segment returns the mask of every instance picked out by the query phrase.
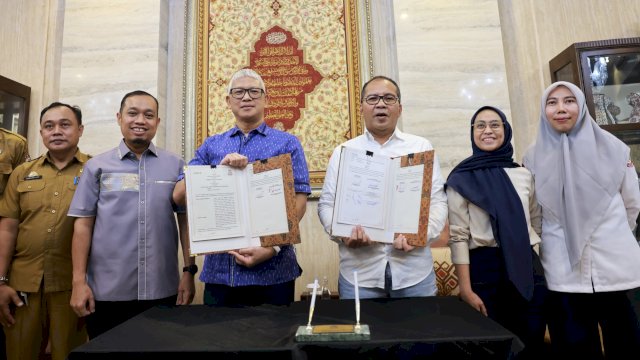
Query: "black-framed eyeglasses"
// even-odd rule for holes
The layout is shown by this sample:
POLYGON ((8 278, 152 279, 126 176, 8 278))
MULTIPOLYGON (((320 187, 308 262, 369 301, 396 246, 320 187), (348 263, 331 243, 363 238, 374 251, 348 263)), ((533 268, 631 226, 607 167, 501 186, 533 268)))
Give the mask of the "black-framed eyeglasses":
POLYGON ((377 105, 381 99, 383 100, 384 104, 388 105, 392 105, 397 103, 399 102, 399 98, 393 95, 388 94, 383 96, 377 95, 372 95, 368 96, 365 98, 365 102, 370 105, 377 105))
POLYGON ((244 98, 245 94, 248 93, 250 98, 255 100, 261 98, 264 92, 265 91, 259 88, 232 88, 229 93, 231 97, 235 98, 240 100, 244 98))
POLYGON ((487 123, 483 121, 481 121, 473 124, 472 126, 475 130, 480 132, 485 130, 488 126, 492 131, 498 131, 503 129, 503 122, 499 121, 494 121, 487 123))

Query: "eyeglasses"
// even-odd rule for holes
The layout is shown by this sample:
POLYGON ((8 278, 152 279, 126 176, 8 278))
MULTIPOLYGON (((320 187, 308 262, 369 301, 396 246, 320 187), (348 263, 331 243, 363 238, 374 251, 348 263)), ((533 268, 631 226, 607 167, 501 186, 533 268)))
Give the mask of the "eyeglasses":
POLYGON ((248 93, 250 98, 255 100, 261 98, 264 92, 265 91, 259 88, 250 88, 246 89, 242 88, 232 88, 229 93, 233 98, 238 99, 240 100, 244 98, 245 94, 248 93))
POLYGON ((472 126, 476 131, 480 132, 484 131, 487 127, 487 126, 493 131, 495 131, 502 130, 503 126, 503 122, 499 121, 495 121, 488 123, 484 122, 480 121, 482 122, 477 122, 472 125, 472 126))
POLYGON ((387 94, 389 95, 378 96, 380 95, 372 95, 368 96, 365 98, 365 102, 370 105, 377 105, 381 99, 383 100, 384 104, 388 105, 392 105, 397 103, 398 101, 399 103, 399 98, 393 95, 387 94))

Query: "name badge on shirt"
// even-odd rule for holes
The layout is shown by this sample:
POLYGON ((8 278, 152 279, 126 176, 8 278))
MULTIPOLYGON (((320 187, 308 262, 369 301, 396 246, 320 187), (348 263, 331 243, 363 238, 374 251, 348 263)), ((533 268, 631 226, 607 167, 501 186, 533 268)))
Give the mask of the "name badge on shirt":
POLYGON ((31 180, 42 179, 42 175, 41 175, 34 171, 32 171, 23 179, 26 180, 31 180))

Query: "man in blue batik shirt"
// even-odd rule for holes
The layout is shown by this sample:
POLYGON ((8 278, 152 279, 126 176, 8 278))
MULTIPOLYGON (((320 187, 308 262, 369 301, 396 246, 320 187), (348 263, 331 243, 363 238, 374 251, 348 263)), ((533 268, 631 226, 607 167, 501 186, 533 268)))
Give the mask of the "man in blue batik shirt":
MULTIPOLYGON (((226 101, 236 119, 236 125, 228 131, 207 138, 188 165, 227 165, 239 168, 243 168, 250 162, 287 153, 291 154, 296 198, 297 215, 300 220, 305 213, 307 196, 310 192, 309 177, 304 151, 298 139, 291 134, 270 128, 264 121, 264 110, 268 100, 264 82, 258 73, 250 69, 242 69, 232 76, 228 89, 226 101)), ((294 299, 295 279, 300 276, 302 271, 297 261, 294 247, 290 245, 279 247, 256 247, 240 249, 223 254, 214 254, 206 256, 200 279, 205 284, 204 295, 204 303, 208 305, 225 306, 270 304, 279 305, 289 305, 294 299)), ((176 204, 185 205, 185 182, 181 179, 176 185, 173 196, 176 204)))

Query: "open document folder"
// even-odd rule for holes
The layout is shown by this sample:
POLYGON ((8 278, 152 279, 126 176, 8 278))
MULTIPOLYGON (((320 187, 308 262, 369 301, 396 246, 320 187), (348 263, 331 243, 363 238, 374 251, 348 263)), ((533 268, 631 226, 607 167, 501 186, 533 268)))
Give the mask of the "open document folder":
POLYGON ((223 165, 199 165, 187 166, 185 170, 187 210, 190 239, 190 254, 194 255, 218 252, 248 247, 294 244, 300 242, 299 226, 296 211, 294 181, 290 154, 285 154, 248 164, 243 170, 223 165))
POLYGON ((385 243, 392 243, 395 237, 402 233, 407 239, 409 244, 416 246, 426 246, 434 152, 428 151, 392 158, 364 150, 342 147, 341 151, 331 231, 332 236, 349 237, 354 226, 361 225, 372 240, 385 243))

